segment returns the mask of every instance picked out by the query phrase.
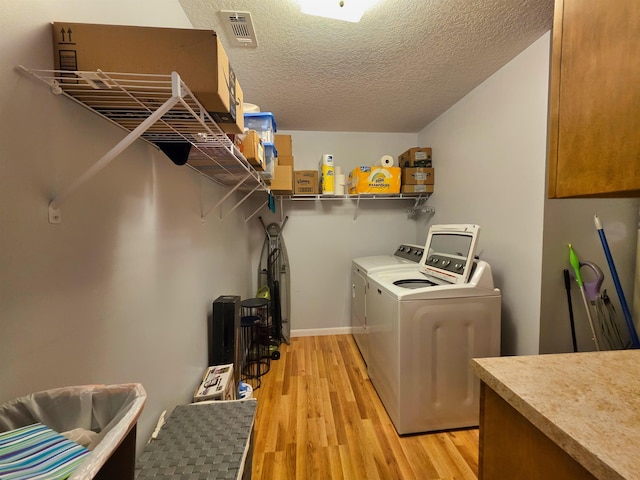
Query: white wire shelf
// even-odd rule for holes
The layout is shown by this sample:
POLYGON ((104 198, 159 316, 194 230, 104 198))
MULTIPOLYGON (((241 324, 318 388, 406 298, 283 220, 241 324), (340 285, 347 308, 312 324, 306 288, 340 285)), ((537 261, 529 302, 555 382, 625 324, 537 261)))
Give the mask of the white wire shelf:
POLYGON ((341 195, 319 194, 276 195, 280 203, 280 210, 284 213, 284 206, 283 204, 285 200, 294 201, 334 201, 351 200, 355 201, 356 206, 353 219, 357 219, 361 199, 362 200, 413 200, 413 205, 405 210, 410 218, 415 218, 420 214, 427 214, 432 215, 435 213, 435 209, 426 206, 425 203, 432 194, 423 192, 418 192, 414 193, 378 194, 349 194, 341 195))
POLYGON ((32 76, 49 85, 53 93, 66 96, 127 131, 129 135, 111 150, 64 192, 50 203, 50 222, 57 223, 55 216, 62 201, 78 187, 103 168, 116 156, 137 139, 145 140, 167 153, 168 149, 182 152, 177 156, 168 154, 176 164, 186 164, 220 185, 251 193, 257 190, 269 191, 261 176, 244 157, 232 140, 223 132, 176 72, 166 75, 118 73, 97 71, 81 72, 29 69, 19 66, 19 70, 32 76))
POLYGON ((346 194, 342 195, 320 194, 307 194, 285 195, 276 195, 277 198, 281 198, 285 200, 300 201, 313 201, 318 200, 325 201, 350 199, 353 200, 366 200, 370 199, 381 200, 400 200, 405 199, 418 200, 427 199, 430 194, 428 193, 399 193, 397 194, 346 194))

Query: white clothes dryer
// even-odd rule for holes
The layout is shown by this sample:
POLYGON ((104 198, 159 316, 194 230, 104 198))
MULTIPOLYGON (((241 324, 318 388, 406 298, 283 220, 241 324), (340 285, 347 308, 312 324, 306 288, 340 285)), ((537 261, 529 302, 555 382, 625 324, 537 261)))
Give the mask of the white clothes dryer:
POLYGON ((473 260, 479 230, 478 226, 443 225, 431 227, 422 261, 411 269, 373 272, 370 276, 367 297, 369 354, 368 374, 399 435, 474 426, 479 424, 479 382, 470 368, 471 358, 500 356, 501 292, 494 287, 491 268, 487 262, 473 260))
POLYGON ((351 277, 352 281, 351 304, 351 320, 352 334, 366 364, 368 362, 367 314, 366 309, 366 295, 368 275, 374 272, 394 270, 408 268, 415 268, 422 259, 423 251, 423 246, 406 243, 399 245, 393 255, 382 255, 359 257, 352 260, 352 268, 351 277))

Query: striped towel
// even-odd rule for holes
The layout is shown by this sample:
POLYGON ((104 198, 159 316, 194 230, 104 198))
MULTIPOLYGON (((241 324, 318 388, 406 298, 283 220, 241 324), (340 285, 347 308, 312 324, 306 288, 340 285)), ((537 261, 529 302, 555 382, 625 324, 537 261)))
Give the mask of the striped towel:
POLYGON ((69 440, 43 424, 38 423, 6 432, 0 434, 0 480, 20 480, 27 479, 50 480, 60 480, 68 478, 90 451, 74 442, 69 440))

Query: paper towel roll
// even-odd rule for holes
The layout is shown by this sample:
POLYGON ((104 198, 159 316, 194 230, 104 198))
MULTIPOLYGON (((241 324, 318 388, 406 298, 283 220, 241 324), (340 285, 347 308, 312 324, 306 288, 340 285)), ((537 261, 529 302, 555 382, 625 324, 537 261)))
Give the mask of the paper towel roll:
POLYGON ((378 163, 380 166, 387 167, 393 167, 395 162, 394 158, 390 155, 384 155, 379 159, 378 163))
POLYGON ((335 167, 334 165, 334 172, 336 176, 341 175, 342 173, 342 167, 336 165, 335 167))
POLYGON ((342 174, 336 174, 334 178, 334 194, 337 195, 344 195, 346 190, 346 178, 345 174, 340 173, 342 174))
POLYGON ((333 166, 334 165, 333 156, 332 154, 323 154, 322 157, 322 165, 331 166, 333 166))

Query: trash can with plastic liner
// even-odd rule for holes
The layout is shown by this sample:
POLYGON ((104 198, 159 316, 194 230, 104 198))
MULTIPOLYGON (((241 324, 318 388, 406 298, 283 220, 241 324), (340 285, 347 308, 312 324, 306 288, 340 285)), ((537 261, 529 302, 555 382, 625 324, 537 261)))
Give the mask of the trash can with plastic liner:
POLYGON ((41 424, 74 442, 87 448, 87 452, 69 477, 69 480, 92 479, 134 479, 135 468, 136 428, 138 419, 146 400, 146 393, 141 384, 131 384, 74 386, 48 390, 30 394, 0 405, 0 435, 34 424, 41 424))

